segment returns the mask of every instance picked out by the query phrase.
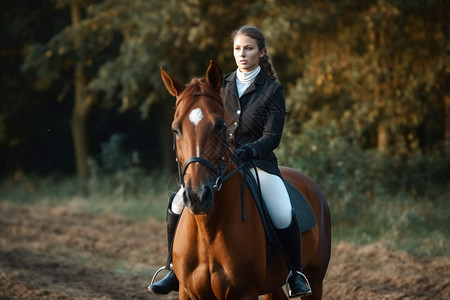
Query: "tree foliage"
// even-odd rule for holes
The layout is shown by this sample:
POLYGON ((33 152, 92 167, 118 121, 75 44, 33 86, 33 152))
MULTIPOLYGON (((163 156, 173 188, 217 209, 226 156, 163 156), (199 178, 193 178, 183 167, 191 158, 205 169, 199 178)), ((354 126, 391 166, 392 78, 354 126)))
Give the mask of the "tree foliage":
MULTIPOLYGON (((450 107, 448 82, 450 77, 448 3, 443 0, 405 2, 400 0, 388 1, 319 0, 314 1, 260 0, 251 2, 199 0, 178 1, 172 0, 133 1, 119 0, 46 0, 34 9, 42 22, 50 17, 55 26, 48 29, 46 34, 33 39, 25 32, 37 32, 26 21, 28 10, 20 14, 17 5, 4 5, 3 20, 15 12, 14 24, 26 24, 17 28, 18 38, 7 32, 15 46, 2 46, 3 51, 20 50, 22 61, 13 63, 17 67, 20 62, 22 73, 14 73, 23 79, 24 74, 38 91, 43 91, 60 102, 71 102, 74 98, 74 76, 77 63, 83 66, 86 85, 82 95, 92 103, 95 118, 100 118, 100 111, 114 111, 123 115, 130 111, 138 111, 141 117, 157 121, 160 131, 149 146, 159 148, 166 161, 172 161, 169 129, 173 100, 164 89, 160 78, 159 67, 164 66, 178 78, 186 80, 202 73, 209 59, 216 59, 227 73, 235 68, 230 43, 230 32, 241 24, 252 24, 261 28, 266 35, 269 53, 284 86, 289 114, 282 147, 280 151, 281 161, 289 163, 302 157, 298 150, 308 146, 311 151, 323 151, 338 147, 345 150, 349 145, 358 149, 377 149, 393 155, 409 156, 413 152, 423 152, 444 142, 450 116, 450 107), (70 6, 75 4, 81 8, 81 22, 74 26, 70 21, 70 6)), ((0 139, 2 149, 9 150, 16 133, 2 121, 18 107, 2 103, 3 110, 0 116, 0 139)), ((31 97, 21 97, 21 112, 31 108, 31 97)), ((94 128, 103 121, 93 118, 90 129, 94 128)), ((7 92, 19 94, 10 84, 7 92)), ((38 93, 27 87, 28 94, 38 93)), ((93 142, 99 144, 109 139, 93 142)))
MULTIPOLYGON (((302 58, 296 66, 300 71, 295 82, 288 82, 288 101, 291 114, 295 116, 291 124, 291 129, 299 134, 306 129, 318 129, 324 133, 328 133, 336 139, 352 138, 363 148, 387 147, 396 154, 405 154, 426 144, 429 146, 442 139, 429 139, 429 135, 442 136, 444 130, 443 121, 445 117, 442 93, 445 87, 440 84, 442 77, 449 77, 448 43, 445 18, 438 1, 429 1, 413 5, 405 4, 401 1, 374 1, 370 2, 340 1, 335 3, 328 1, 321 1, 312 20, 314 24, 320 23, 320 33, 315 35, 313 29, 303 29, 307 34, 301 36, 308 41, 301 49, 302 58), (384 131, 388 136, 387 145, 380 145, 380 131, 384 131), (424 131, 424 126, 437 121, 429 131, 424 131), (321 12, 324 21, 320 22, 321 12)), ((299 38, 294 41, 297 31, 292 34, 293 45, 303 45, 299 38)), ((299 24, 299 29, 310 25, 299 24)))

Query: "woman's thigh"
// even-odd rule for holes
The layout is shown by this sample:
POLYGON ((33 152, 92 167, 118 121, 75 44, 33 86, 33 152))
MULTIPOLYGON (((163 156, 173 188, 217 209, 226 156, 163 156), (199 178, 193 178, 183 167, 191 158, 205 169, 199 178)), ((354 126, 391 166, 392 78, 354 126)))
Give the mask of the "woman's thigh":
MULTIPOLYGON (((266 172, 260 169, 257 169, 261 190, 262 196, 268 210, 269 215, 276 228, 280 229, 285 228, 290 225, 292 218, 292 206, 290 201, 289 196, 284 183, 280 177, 266 172)), ((252 175, 256 178, 255 169, 251 169, 252 175)))

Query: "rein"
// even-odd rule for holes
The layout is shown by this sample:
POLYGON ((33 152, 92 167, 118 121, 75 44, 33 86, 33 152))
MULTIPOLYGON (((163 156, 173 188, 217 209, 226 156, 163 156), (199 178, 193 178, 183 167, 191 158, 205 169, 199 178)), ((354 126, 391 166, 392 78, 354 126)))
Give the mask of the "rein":
MULTIPOLYGON (((235 174, 243 169, 247 166, 247 163, 240 163, 239 159, 226 147, 226 128, 223 129, 221 155, 217 166, 205 159, 199 156, 190 157, 182 166, 179 160, 176 142, 176 137, 173 133, 173 150, 175 153, 178 171, 180 186, 184 188, 185 186, 184 176, 190 164, 195 163, 199 163, 205 166, 217 176, 213 187, 214 191, 219 191, 221 188, 223 183, 235 174), (225 174, 229 167, 233 160, 237 166, 236 168, 226 175, 225 174), (228 161, 225 166, 225 150, 227 150, 229 157, 228 161)), ((246 220, 245 207, 245 193, 246 177, 248 172, 242 172, 243 177, 243 181, 241 194, 242 210, 242 216, 244 221, 246 220)), ((209 97, 223 105, 221 99, 210 95, 197 94, 193 96, 202 96, 209 97)), ((250 162, 256 173, 256 182, 260 188, 260 183, 257 170, 254 164, 250 160, 250 162)), ((176 100, 178 104, 183 98, 180 98, 176 100)), ((262 194, 259 187, 259 196, 262 194)))
POLYGON ((243 168, 246 164, 241 164, 239 165, 238 160, 233 153, 228 150, 229 154, 229 159, 225 166, 224 158, 226 146, 226 130, 223 131, 221 154, 219 161, 218 166, 216 166, 207 160, 201 157, 197 156, 189 158, 182 166, 179 160, 178 155, 176 143, 176 138, 174 133, 173 144, 173 149, 175 153, 179 176, 180 184, 183 188, 185 186, 184 177, 188 168, 190 164, 195 163, 199 163, 205 166, 212 171, 217 175, 214 187, 215 192, 221 189, 223 182, 227 180, 232 176, 243 168), (232 160, 239 166, 235 170, 231 171, 229 174, 225 175, 225 173, 228 169, 232 160))
MULTIPOLYGON (((197 156, 189 158, 182 166, 179 160, 178 155, 176 143, 176 138, 175 133, 173 139, 173 149, 175 153, 179 176, 180 185, 185 188, 184 176, 190 164, 194 163, 198 163, 202 164, 212 171, 217 175, 214 186, 213 185, 214 191, 219 191, 221 188, 223 183, 237 173, 246 167, 246 163, 239 163, 239 159, 226 147, 226 128, 223 132, 221 154, 219 161, 218 166, 216 166, 207 160, 201 157, 197 156), (232 161, 236 162, 237 167, 225 176, 225 173, 228 169, 232 161), (224 157, 225 153, 225 149, 227 149, 229 156, 228 162, 224 165, 225 162, 224 157)), ((245 193, 246 175, 248 172, 243 172, 243 182, 241 194, 242 216, 243 220, 246 221, 245 204, 245 193)), ((259 181, 259 177, 257 173, 256 167, 250 162, 255 169, 258 186, 260 186, 259 181)))

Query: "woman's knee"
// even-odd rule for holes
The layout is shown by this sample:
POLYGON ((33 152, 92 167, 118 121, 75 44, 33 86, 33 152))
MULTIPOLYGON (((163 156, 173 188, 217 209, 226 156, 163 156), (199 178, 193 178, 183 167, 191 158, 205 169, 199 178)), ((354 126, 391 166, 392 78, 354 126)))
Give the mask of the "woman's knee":
POLYGON ((180 215, 184 207, 184 203, 183 196, 184 189, 182 186, 173 198, 172 203, 169 203, 170 209, 171 209, 173 213, 180 215))

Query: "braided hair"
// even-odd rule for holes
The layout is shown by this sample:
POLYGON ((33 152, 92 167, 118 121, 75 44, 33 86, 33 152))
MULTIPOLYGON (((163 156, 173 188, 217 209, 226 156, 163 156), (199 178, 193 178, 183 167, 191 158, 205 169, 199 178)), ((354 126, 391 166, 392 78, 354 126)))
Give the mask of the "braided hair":
POLYGON ((259 65, 265 74, 274 81, 279 82, 278 77, 268 55, 268 52, 266 46, 266 41, 264 36, 261 30, 253 26, 246 25, 236 29, 236 30, 232 32, 231 39, 233 43, 237 35, 243 34, 247 36, 256 40, 257 41, 258 51, 265 50, 265 55, 259 59, 259 65))

